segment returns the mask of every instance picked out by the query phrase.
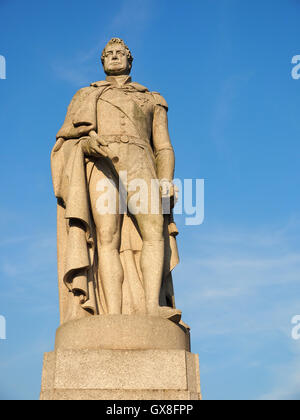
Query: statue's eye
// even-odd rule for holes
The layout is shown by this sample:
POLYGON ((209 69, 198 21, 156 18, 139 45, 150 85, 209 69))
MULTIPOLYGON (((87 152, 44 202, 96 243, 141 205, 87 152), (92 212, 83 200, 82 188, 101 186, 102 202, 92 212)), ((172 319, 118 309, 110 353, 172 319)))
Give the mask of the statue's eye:
POLYGON ((114 55, 113 54, 113 52, 112 51, 108 51, 107 53, 106 51, 106 56, 114 55))

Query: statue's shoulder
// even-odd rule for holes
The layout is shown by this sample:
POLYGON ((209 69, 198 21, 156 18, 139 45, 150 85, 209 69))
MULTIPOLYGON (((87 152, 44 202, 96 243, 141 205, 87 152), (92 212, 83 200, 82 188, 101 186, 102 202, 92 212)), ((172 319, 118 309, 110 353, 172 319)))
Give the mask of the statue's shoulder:
POLYGON ((94 93, 97 89, 94 88, 103 88, 107 86, 109 86, 109 84, 107 81, 103 80, 104 81, 99 81, 91 83, 90 86, 84 87, 78 90, 75 96, 78 95, 78 97, 82 97, 87 96, 92 93, 94 93))
POLYGON ((93 90, 94 92, 94 88, 90 86, 86 87, 84 87, 78 90, 73 97, 72 100, 73 103, 79 101, 84 100, 93 90))
POLYGON ((98 82, 94 82, 89 86, 84 87, 78 90, 73 97, 71 104, 72 103, 76 103, 76 104, 84 101, 91 95, 95 93, 97 94, 97 89, 94 88, 103 88, 108 85, 108 82, 104 81, 100 81, 98 82))
POLYGON ((149 89, 141 84, 140 84, 136 82, 130 82, 130 86, 132 87, 139 92, 144 93, 149 93, 149 89))
POLYGON ((168 110, 168 106, 167 102, 163 96, 160 93, 156 92, 151 92, 144 86, 140 84, 135 82, 132 82, 130 83, 137 91, 145 93, 148 95, 150 95, 155 105, 159 105, 163 107, 167 110, 168 110))
POLYGON ((164 97, 159 93, 157 92, 151 92, 151 94, 154 100, 156 105, 159 105, 163 107, 167 110, 168 110, 168 104, 164 97))

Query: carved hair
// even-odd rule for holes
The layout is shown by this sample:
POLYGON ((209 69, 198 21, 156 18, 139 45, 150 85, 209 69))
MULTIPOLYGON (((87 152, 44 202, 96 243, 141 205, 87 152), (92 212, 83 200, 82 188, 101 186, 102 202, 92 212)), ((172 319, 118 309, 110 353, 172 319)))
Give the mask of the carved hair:
POLYGON ((103 50, 102 52, 101 59, 102 64, 104 64, 105 53, 106 49, 109 45, 115 44, 119 44, 123 46, 125 48, 130 66, 132 66, 131 65, 133 61, 133 57, 128 47, 121 38, 112 38, 106 45, 103 50))

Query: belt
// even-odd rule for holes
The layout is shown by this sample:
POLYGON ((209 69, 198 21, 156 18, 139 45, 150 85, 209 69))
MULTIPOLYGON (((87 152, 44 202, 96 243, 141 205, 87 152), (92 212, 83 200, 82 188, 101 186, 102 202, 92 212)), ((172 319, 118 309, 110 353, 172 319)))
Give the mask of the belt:
POLYGON ((106 146, 111 143, 115 143, 134 144, 138 146, 143 148, 147 147, 151 149, 152 151, 152 149, 148 140, 146 139, 141 139, 133 136, 125 135, 99 135, 99 139, 100 143, 104 146, 106 146))

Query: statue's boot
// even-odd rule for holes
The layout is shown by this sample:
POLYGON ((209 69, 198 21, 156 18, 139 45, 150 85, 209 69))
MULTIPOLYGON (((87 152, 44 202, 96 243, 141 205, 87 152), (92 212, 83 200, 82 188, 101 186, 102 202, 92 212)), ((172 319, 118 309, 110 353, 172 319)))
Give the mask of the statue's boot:
POLYGON ((164 240, 158 241, 144 241, 142 252, 141 263, 144 281, 145 289, 146 304, 147 314, 151 316, 156 316, 164 318, 179 324, 181 318, 182 312, 178 309, 166 306, 159 306, 159 297, 163 272, 164 258, 164 240))
POLYGON ((146 309, 147 314, 151 316, 160 316, 159 297, 161 286, 163 272, 164 258, 164 240, 144 240, 143 245, 141 257, 141 266, 143 277, 144 287, 145 291, 146 309))
POLYGON ((166 306, 160 306, 159 309, 159 316, 163 318, 167 319, 176 323, 178 323, 181 321, 182 311, 178 310, 180 309, 173 308, 166 306))

